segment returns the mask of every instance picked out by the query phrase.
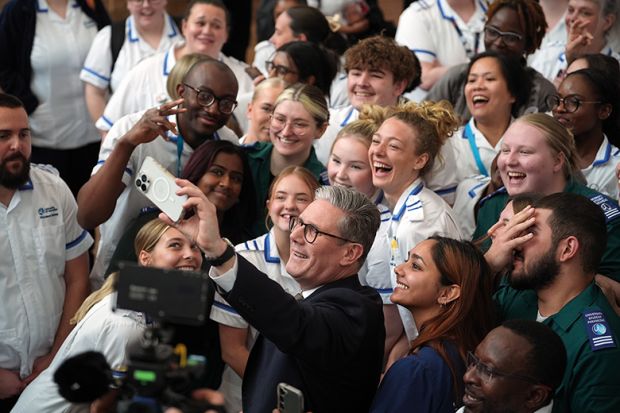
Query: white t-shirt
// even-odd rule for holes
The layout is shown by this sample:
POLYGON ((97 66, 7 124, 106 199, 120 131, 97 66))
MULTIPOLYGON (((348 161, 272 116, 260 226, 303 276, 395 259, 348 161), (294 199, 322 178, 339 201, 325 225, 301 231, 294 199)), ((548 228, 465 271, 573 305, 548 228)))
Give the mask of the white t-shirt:
POLYGON ((112 54, 110 46, 111 38, 111 26, 107 26, 99 31, 93 42, 80 74, 80 79, 101 89, 106 89, 111 85, 112 92, 116 90, 125 75, 142 60, 156 53, 164 52, 174 44, 183 39, 182 35, 171 17, 165 12, 164 25, 159 44, 155 49, 141 37, 137 29, 134 17, 130 15, 126 20, 125 29, 125 38, 117 57, 114 67, 114 71, 110 73, 112 62, 112 54))
POLYGON ((75 0, 69 2, 64 20, 50 8, 45 0, 37 0, 36 27, 31 55, 32 77, 30 88, 39 100, 39 105, 30 116, 30 125, 33 146, 57 149, 75 149, 100 140, 100 136, 93 125, 85 103, 83 85, 78 81, 78 77, 91 44, 97 33, 96 22, 82 12, 75 0))
MULTIPOLYGON (((139 145, 133 152, 123 174, 122 179, 125 188, 117 200, 115 209, 111 217, 99 226, 100 232, 100 238, 96 259, 91 274, 91 283, 98 288, 102 282, 102 277, 106 270, 117 244, 131 220, 138 216, 142 208, 155 206, 133 186, 133 175, 137 173, 145 158, 149 155, 156 160, 174 176, 178 176, 187 162, 193 151, 190 145, 182 144, 180 156, 178 150, 178 136, 168 132, 169 141, 159 137, 148 143, 139 145)), ((121 118, 111 129, 102 145, 97 163, 93 169, 92 175, 96 174, 111 153, 118 142, 138 121, 142 117, 144 110, 121 118)), ((218 139, 228 140, 236 144, 238 140, 235 134, 224 126, 216 133, 218 139)), ((169 120, 176 123, 176 116, 170 116, 169 120)))
POLYGON ((471 240, 476 228, 476 219, 474 211, 476 203, 480 200, 485 189, 490 181, 490 177, 482 175, 474 175, 461 181, 457 187, 456 195, 453 207, 453 212, 464 239, 471 240))
POLYGON ((30 180, 15 192, 8 206, 0 203, 0 290, 0 368, 18 371, 22 379, 31 373, 34 360, 50 351, 62 312, 65 295, 65 264, 86 252, 93 242, 91 236, 79 226, 76 219, 77 205, 72 194, 62 179, 50 171, 49 167, 31 164, 30 180))
POLYGON ((37 413, 81 412, 88 413, 90 409, 88 404, 81 405, 73 404, 65 400, 58 392, 58 387, 53 378, 56 369, 67 359, 87 351, 94 351, 102 353, 108 363, 113 369, 126 364, 127 357, 126 352, 127 347, 139 343, 146 325, 141 313, 118 309, 112 312, 112 305, 115 301, 116 293, 106 296, 89 310, 83 319, 78 323, 65 340, 49 367, 40 374, 24 391, 12 411, 14 413, 29 413, 36 410, 37 413))

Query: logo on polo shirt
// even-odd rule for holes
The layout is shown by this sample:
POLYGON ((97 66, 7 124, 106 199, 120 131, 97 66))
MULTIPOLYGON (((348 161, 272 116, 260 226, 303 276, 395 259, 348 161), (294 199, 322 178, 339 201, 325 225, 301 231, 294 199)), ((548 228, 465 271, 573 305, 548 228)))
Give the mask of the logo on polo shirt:
POLYGON ((593 325, 592 330, 595 334, 600 336, 601 335, 605 334, 607 331, 607 329, 604 324, 600 323, 597 323, 593 325))
POLYGON ((38 209, 38 214, 41 220, 42 219, 49 218, 51 217, 58 216, 58 210, 55 206, 51 206, 50 207, 46 207, 46 208, 42 207, 38 209))

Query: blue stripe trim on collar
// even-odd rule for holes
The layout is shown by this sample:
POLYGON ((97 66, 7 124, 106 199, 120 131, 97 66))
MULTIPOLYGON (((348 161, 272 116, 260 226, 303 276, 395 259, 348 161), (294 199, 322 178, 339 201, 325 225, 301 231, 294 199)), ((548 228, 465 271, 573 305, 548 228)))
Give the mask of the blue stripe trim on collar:
MULTIPOLYGON (((405 201, 401 207, 397 214, 393 214, 392 216, 392 220, 395 221, 399 221, 407 208, 407 204, 406 199, 405 201)), ((407 196, 407 198, 412 195, 416 195, 421 191, 424 186, 422 182, 415 187, 411 190, 411 191, 407 196)))
POLYGON ((128 35, 128 40, 132 43, 138 42, 139 41, 139 37, 133 33, 133 26, 131 23, 131 19, 127 19, 126 28, 128 35))
POLYGON ((607 145, 603 158, 594 161, 592 164, 593 167, 599 166, 599 165, 607 163, 610 159, 611 153, 611 145, 608 141, 607 145))
POLYGON ((268 233, 264 241, 265 243, 264 257, 266 262, 271 263, 279 263, 281 262, 279 257, 277 256, 273 256, 271 255, 270 246, 270 237, 271 233, 268 233))
POLYGON ((178 35, 178 30, 177 32, 176 24, 171 16, 168 15, 168 18, 171 30, 167 37, 171 38, 174 37, 178 35))

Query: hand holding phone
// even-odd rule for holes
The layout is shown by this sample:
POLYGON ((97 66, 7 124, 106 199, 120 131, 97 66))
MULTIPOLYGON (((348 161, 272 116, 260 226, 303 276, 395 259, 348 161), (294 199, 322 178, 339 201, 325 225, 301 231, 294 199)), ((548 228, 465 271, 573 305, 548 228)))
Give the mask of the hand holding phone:
POLYGON ((280 413, 303 413, 304 405, 303 393, 295 387, 285 383, 279 383, 277 387, 277 393, 278 409, 280 413))
POLYGON ((135 179, 135 184, 138 190, 151 201, 174 222, 178 222, 183 216, 183 205, 188 197, 184 195, 180 196, 175 193, 180 188, 175 182, 175 177, 161 165, 151 157, 147 155, 135 179))

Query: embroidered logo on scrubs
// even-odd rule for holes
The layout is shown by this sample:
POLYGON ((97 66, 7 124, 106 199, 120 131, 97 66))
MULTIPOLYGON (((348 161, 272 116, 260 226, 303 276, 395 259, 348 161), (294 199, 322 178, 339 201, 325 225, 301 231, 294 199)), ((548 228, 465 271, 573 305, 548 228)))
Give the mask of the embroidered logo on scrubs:
POLYGON ((616 344, 614 338, 602 311, 586 309, 583 313, 584 320, 589 338, 590 347, 594 351, 607 348, 615 348, 616 344))
POLYGON ((43 207, 38 209, 38 214, 41 219, 49 218, 51 217, 58 216, 58 209, 54 206, 50 206, 52 207, 43 208, 43 207))
POLYGON ((620 216, 620 209, 616 203, 612 200, 604 195, 600 194, 589 199, 599 206, 605 215, 607 224, 608 223, 619 216, 620 216))

